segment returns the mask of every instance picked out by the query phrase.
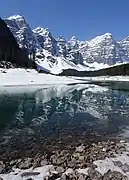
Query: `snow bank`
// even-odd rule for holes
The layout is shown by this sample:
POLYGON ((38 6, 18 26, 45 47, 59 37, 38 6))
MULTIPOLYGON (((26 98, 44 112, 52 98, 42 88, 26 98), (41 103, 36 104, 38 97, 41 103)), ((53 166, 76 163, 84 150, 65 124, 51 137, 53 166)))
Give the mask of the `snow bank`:
POLYGON ((43 180, 45 177, 50 176, 50 173, 56 173, 54 169, 55 169, 53 165, 46 165, 48 166, 39 167, 34 169, 32 168, 26 170, 14 169, 13 170, 13 171, 8 174, 1 174, 0 177, 4 179, 2 180, 25 180, 29 178, 31 178, 35 180, 43 180))
POLYGON ((47 74, 41 74, 34 70, 16 69, 7 69, 9 70, 0 69, 0 86, 25 86, 34 85, 38 86, 43 85, 66 84, 83 83, 94 82, 98 81, 101 82, 118 81, 127 82, 129 81, 129 76, 111 76, 113 77, 108 76, 92 77, 63 77, 47 74))
POLYGON ((84 81, 80 80, 77 80, 73 78, 65 77, 61 77, 48 74, 41 74, 34 70, 17 69, 13 69, 3 70, 1 68, 0 73, 0 86, 15 86, 36 85, 40 85, 57 84, 66 84, 77 83, 81 83, 84 81))

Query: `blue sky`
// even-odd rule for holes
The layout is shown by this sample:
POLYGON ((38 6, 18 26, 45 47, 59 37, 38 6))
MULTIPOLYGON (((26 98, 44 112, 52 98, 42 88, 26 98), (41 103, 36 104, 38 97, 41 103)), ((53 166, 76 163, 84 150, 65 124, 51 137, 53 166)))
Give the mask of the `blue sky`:
POLYGON ((62 35, 68 38, 74 35, 78 37, 79 39, 83 40, 87 40, 92 38, 98 35, 100 35, 106 32, 111 32, 115 37, 118 40, 125 37, 129 35, 129 0, 1 0, 0 10, 1 18, 5 18, 11 15, 16 14, 24 15, 24 16, 32 28, 39 26, 48 27, 55 36, 62 35))

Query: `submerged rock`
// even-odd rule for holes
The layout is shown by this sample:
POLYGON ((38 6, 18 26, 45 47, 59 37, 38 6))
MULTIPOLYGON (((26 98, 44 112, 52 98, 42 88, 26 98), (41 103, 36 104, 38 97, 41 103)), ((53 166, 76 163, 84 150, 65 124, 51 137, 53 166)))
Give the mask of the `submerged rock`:
POLYGON ((112 172, 109 170, 108 172, 104 174, 103 179, 104 180, 128 180, 128 178, 119 172, 116 171, 112 172))
POLYGON ((85 146, 81 145, 83 146, 80 146, 76 147, 76 152, 80 152, 80 153, 84 151, 85 150, 85 146))
POLYGON ((19 163, 18 166, 20 169, 27 169, 31 167, 32 167, 32 158, 26 158, 26 159, 19 163))
POLYGON ((5 163, 4 165, 3 161, 0 161, 0 173, 2 173, 5 168, 5 163))
POLYGON ((93 168, 89 168, 88 170, 88 174, 91 179, 100 180, 102 180, 102 175, 94 169, 93 168))

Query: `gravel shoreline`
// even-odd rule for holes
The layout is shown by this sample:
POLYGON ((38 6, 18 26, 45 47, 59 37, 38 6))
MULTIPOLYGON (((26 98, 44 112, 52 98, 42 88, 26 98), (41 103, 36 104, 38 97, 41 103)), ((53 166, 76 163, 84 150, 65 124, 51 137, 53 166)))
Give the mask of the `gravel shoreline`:
POLYGON ((117 180, 129 180, 129 164, 128 160, 129 154, 129 144, 122 140, 121 141, 105 140, 106 141, 101 141, 89 144, 81 144, 77 146, 73 147, 69 146, 65 149, 56 149, 44 154, 38 153, 33 157, 26 157, 14 159, 10 161, 0 161, 0 178, 4 180, 8 179, 12 176, 14 176, 16 180, 23 180, 21 179, 30 180, 40 180, 40 177, 45 180, 65 180, 70 179, 81 180, 85 179, 90 180, 110 180, 108 179, 117 180), (99 166, 104 163, 106 163, 105 158, 108 163, 105 167, 107 168, 107 173, 104 169, 104 174, 99 172, 102 168, 99 169, 99 166), (121 158, 125 157, 125 164, 118 159, 112 160, 118 156, 122 157, 121 158), (115 171, 112 171, 111 167, 107 167, 109 163, 112 168, 117 167, 115 171), (111 160, 113 161, 113 165, 111 164, 111 160))

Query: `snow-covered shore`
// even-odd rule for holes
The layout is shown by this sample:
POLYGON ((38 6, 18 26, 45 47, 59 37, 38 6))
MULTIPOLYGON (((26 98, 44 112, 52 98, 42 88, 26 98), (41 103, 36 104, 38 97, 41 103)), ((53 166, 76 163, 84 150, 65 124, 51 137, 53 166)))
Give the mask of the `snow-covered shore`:
POLYGON ((129 76, 98 76, 94 77, 71 77, 77 80, 89 81, 94 82, 114 82, 112 81, 118 82, 116 81, 121 82, 129 82, 129 76))
POLYGON ((18 69, 14 69, 2 70, 1 68, 0 73, 0 86, 22 86, 37 85, 47 85, 52 84, 50 85, 59 84, 66 84, 77 83, 81 83, 84 81, 82 80, 77 80, 73 78, 65 77, 60 77, 48 74, 46 74, 38 73, 37 71, 33 70, 18 69))
POLYGON ((129 76, 108 76, 90 77, 61 77, 53 75, 47 74, 41 74, 34 70, 16 69, 7 69, 9 70, 0 69, 0 86, 19 86, 40 85, 65 84, 83 83, 94 82, 107 82, 114 81, 129 82, 129 76))

